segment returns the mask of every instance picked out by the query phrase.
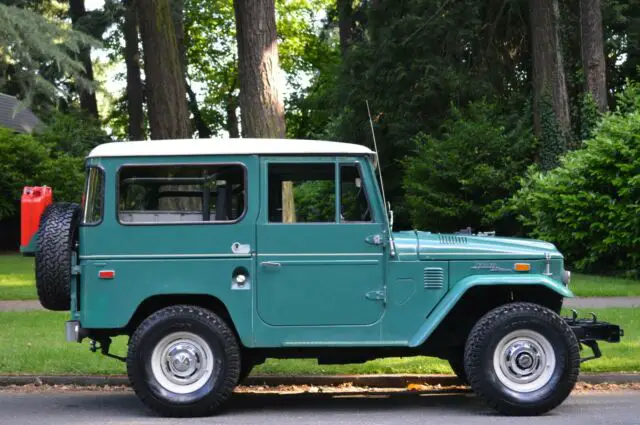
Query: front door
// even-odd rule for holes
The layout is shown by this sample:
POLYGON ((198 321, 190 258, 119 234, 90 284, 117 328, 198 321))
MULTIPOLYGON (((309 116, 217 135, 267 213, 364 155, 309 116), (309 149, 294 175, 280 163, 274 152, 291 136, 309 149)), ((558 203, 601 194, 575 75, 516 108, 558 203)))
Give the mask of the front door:
POLYGON ((363 169, 356 159, 351 160, 331 158, 297 158, 275 159, 264 158, 261 164, 263 187, 261 215, 257 228, 258 254, 257 309, 262 321, 271 326, 369 325, 379 320, 384 310, 384 280, 385 248, 373 241, 384 231, 382 221, 371 207, 370 201, 375 193, 363 177, 363 169))

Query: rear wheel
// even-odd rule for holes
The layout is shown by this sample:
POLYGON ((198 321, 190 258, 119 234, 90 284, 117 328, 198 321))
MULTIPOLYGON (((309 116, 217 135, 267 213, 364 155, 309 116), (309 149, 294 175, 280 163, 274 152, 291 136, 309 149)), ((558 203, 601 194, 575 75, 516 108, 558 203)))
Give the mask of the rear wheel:
POLYGON ((188 417, 214 414, 230 396, 239 379, 240 367, 240 351, 235 335, 224 321, 209 310, 193 306, 182 305, 168 307, 158 311, 142 322, 131 338, 127 360, 127 368, 132 387, 144 404, 163 416, 188 417))
POLYGON ((575 385, 579 372, 580 361, 579 354, 579 344, 572 330, 560 316, 547 308, 532 303, 513 303, 496 308, 481 318, 471 331, 465 347, 465 367, 471 387, 482 399, 499 412, 509 415, 538 415, 549 411, 556 407, 566 399, 575 385))
POLYGON ((50 310, 63 311, 70 309, 70 285, 72 277, 72 261, 73 253, 76 248, 77 236, 81 210, 78 205, 69 203, 57 203, 49 206, 43 213, 37 235, 37 249, 35 259, 36 286, 39 299, 43 307, 50 310))

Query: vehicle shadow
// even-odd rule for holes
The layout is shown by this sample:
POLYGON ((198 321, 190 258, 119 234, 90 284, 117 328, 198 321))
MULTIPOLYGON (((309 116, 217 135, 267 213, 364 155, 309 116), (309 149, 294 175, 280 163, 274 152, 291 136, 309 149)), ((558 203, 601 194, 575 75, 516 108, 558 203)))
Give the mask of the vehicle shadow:
MULTIPOLYGON (((446 415, 448 411, 458 416, 465 413, 476 415, 492 415, 492 411, 488 409, 469 391, 428 391, 424 392, 384 392, 368 393, 364 392, 336 393, 302 393, 298 394, 248 393, 235 393, 220 413, 223 416, 259 415, 278 412, 280 414, 304 414, 345 413, 354 412, 363 413, 384 411, 391 414, 396 408, 422 410, 426 408, 437 408, 439 413, 446 415)), ((66 407, 77 408, 87 413, 95 411, 102 415, 108 414, 113 417, 124 416, 151 417, 156 416, 141 404, 132 392, 121 392, 123 393, 96 394, 92 397, 75 398, 66 402, 66 407)))

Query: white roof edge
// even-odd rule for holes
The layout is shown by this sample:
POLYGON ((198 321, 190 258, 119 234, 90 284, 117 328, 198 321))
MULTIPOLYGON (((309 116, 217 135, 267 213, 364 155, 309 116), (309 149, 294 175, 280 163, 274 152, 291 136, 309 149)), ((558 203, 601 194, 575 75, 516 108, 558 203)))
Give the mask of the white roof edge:
POLYGON ((88 158, 105 157, 175 156, 222 155, 248 155, 253 154, 276 155, 338 154, 353 155, 375 155, 367 146, 338 142, 311 140, 283 139, 224 139, 185 139, 106 143, 96 147, 89 153, 88 158))

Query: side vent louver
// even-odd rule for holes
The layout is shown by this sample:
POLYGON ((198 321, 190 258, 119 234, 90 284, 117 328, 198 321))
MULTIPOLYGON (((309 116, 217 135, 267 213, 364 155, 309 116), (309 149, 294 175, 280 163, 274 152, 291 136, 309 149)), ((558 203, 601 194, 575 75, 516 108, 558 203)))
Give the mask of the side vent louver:
POLYGON ((463 236, 447 235, 440 235, 439 238, 441 244, 452 245, 468 244, 467 243, 467 238, 463 236))
POLYGON ((443 288, 444 280, 444 272, 442 268, 438 267, 428 267, 424 269, 424 289, 439 289, 443 288))

